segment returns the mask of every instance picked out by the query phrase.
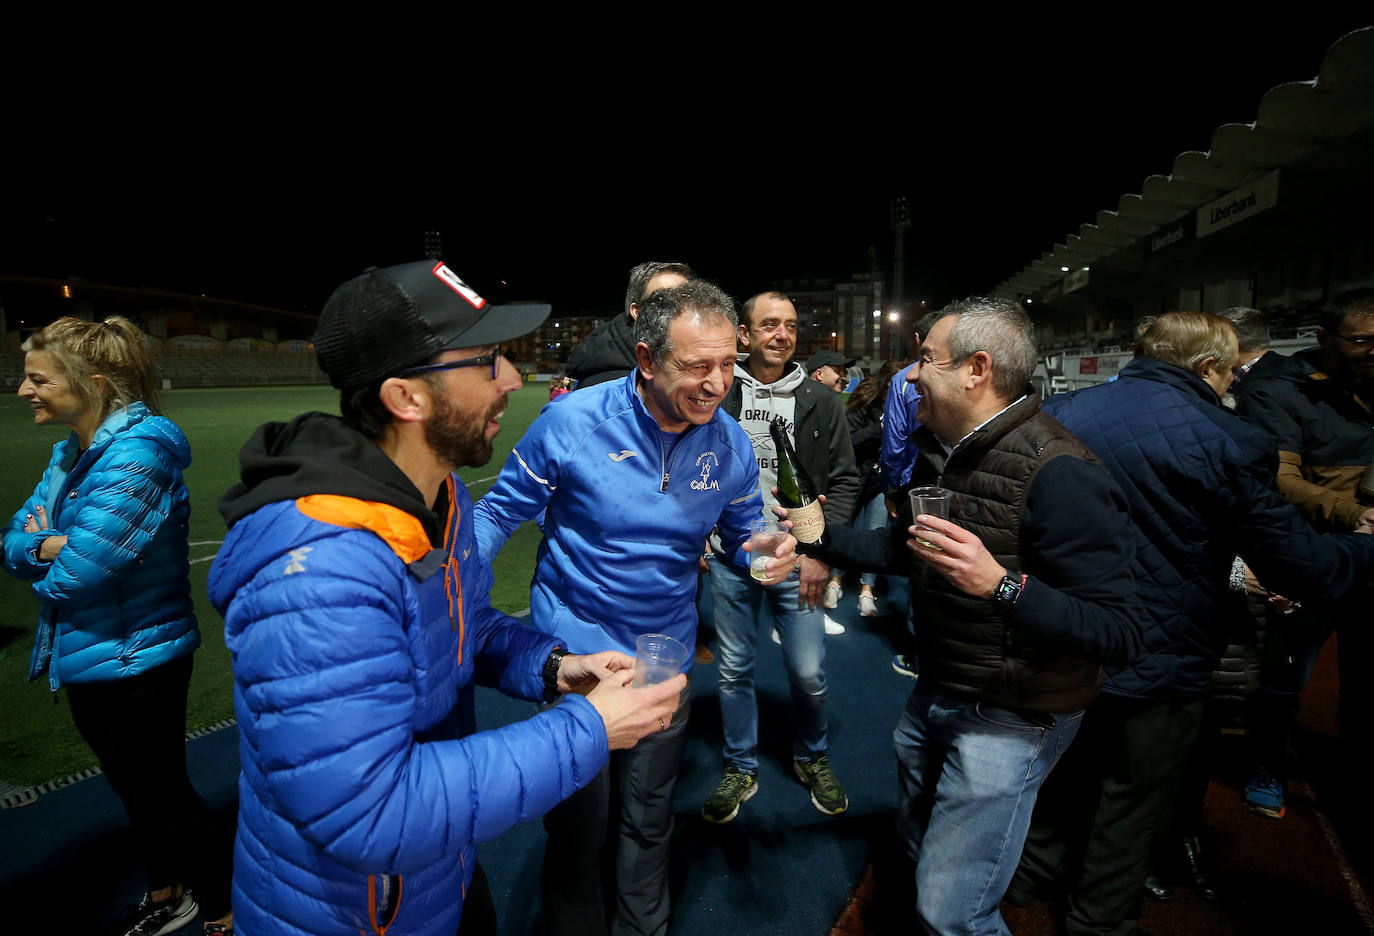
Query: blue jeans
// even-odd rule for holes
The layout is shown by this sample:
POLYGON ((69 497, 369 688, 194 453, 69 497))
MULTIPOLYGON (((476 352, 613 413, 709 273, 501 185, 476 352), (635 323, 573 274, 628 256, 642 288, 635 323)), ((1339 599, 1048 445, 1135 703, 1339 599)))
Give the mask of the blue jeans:
POLYGON ((766 588, 730 562, 717 558, 710 562, 718 646, 717 663, 720 674, 720 701, 726 762, 747 773, 757 773, 758 716, 754 680, 760 613, 764 601, 768 601, 780 638, 785 670, 788 677, 795 725, 794 758, 811 762, 827 752, 826 685, 824 670, 824 617, 821 608, 799 609, 799 573, 795 571, 783 582, 766 588))
POLYGON ((1082 711, 1061 715, 1013 711, 948 696, 917 683, 894 733, 899 783, 899 830, 915 867, 917 914, 928 932, 945 936, 996 933, 1010 935, 997 907, 1016 871, 1039 787, 1077 733, 1082 720, 1082 711), (920 861, 927 850, 932 860, 920 861))

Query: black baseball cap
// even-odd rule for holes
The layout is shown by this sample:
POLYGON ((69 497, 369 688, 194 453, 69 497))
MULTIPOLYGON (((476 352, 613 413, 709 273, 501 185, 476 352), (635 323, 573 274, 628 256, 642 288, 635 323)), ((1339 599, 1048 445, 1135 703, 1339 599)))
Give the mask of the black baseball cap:
POLYGON ((382 268, 373 268, 339 286, 325 303, 314 339, 318 361, 334 386, 343 390, 364 387, 395 374, 404 368, 425 363, 444 350, 477 348, 507 341, 533 331, 548 318, 552 308, 549 304, 513 304, 492 306, 442 262, 433 259, 382 268))
POLYGON ((842 372, 856 363, 856 358, 846 358, 837 352, 826 349, 816 352, 807 359, 806 365, 808 373, 813 373, 821 367, 829 365, 835 367, 842 372))

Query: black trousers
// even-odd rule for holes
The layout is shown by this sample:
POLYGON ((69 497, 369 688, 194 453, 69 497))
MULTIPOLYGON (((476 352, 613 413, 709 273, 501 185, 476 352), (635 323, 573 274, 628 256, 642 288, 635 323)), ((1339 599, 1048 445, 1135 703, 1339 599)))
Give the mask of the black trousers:
POLYGON ((457 936, 497 936, 498 930, 496 913, 488 879, 481 864, 475 865, 471 883, 466 893, 457 936))
POLYGON ((191 887, 207 919, 214 920, 230 912, 231 843, 218 841, 211 811, 192 785, 186 772, 185 731, 187 696, 193 657, 187 656, 136 676, 105 682, 72 684, 66 688, 74 724, 97 757, 105 776, 127 812, 139 852, 147 870, 150 891, 181 883, 191 887))
POLYGON ((1168 831, 1177 797, 1181 770, 1201 726, 1206 700, 1204 695, 1145 701, 1103 695, 1087 712, 1079 735, 1041 791, 1012 891, 1023 894, 1067 887, 1068 899, 1063 931, 1071 936, 1132 933, 1137 926, 1155 835, 1168 831))
POLYGON ((668 861, 673 821, 673 793, 686 741, 686 725, 690 710, 690 687, 686 688, 668 730, 648 735, 632 749, 612 752, 610 763, 589 783, 550 811, 543 821, 548 834, 541 883, 546 932, 553 936, 652 936, 665 936, 670 915, 668 861))

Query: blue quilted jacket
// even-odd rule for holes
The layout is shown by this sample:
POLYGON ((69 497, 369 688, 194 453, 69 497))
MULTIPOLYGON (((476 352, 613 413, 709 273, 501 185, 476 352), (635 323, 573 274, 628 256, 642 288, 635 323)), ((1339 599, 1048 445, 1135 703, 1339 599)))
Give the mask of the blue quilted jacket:
POLYGON ((1226 622, 1219 617, 1218 601, 1227 587, 1232 558, 1239 553, 1270 589, 1296 599, 1343 592, 1374 575, 1374 536, 1322 536, 1279 494, 1275 477, 1277 454, 1273 439, 1223 409, 1210 386, 1185 369, 1153 359, 1137 358, 1122 369, 1119 380, 1051 398, 1043 406, 1101 458, 1126 494, 1136 539, 1136 556, 1133 565, 1139 595, 1148 610, 1144 654, 1128 669, 1109 670, 1104 692, 1131 697, 1177 696, 1205 691, 1227 639, 1226 622))
POLYGON ((210 573, 210 600, 225 614, 225 637, 233 659, 235 708, 240 734, 240 799, 232 897, 239 934, 453 936, 476 862, 475 843, 495 837, 520 820, 538 816, 594 777, 608 760, 606 733, 598 712, 581 696, 571 695, 552 710, 497 730, 476 732, 472 692, 477 681, 533 701, 543 697, 542 665, 558 642, 489 607, 492 572, 474 546, 471 502, 463 485, 450 476, 439 516, 428 510, 405 478, 376 446, 322 413, 262 428, 243 456, 245 482, 220 503, 232 526, 210 573), (311 487, 322 493, 272 498, 311 487))
POLYGON ((190 594, 188 555, 189 497, 181 476, 191 459, 186 437, 174 423, 137 402, 108 416, 97 430, 87 451, 81 453, 76 435, 54 445, 50 463, 32 495, 5 526, 3 536, 5 570, 20 578, 31 581, 41 607, 29 676, 32 681, 46 672, 53 691, 63 684, 109 681, 136 675, 193 652, 201 642, 190 594), (55 533, 69 538, 52 562, 39 561, 37 551, 42 540, 55 533), (36 515, 39 504, 48 512, 50 530, 24 533, 26 515, 36 515))

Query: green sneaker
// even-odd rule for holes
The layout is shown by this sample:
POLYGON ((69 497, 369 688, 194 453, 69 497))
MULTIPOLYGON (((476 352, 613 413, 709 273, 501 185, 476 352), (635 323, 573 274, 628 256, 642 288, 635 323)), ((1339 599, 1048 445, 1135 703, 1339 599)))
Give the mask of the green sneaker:
POLYGON ((738 813, 741 804, 756 793, 758 786, 756 776, 740 772, 735 766, 728 766, 722 779, 715 790, 708 798, 701 812, 703 818, 711 823, 723 824, 732 821, 738 813))
POLYGON ((810 791, 813 804, 818 810, 827 815, 836 815, 844 812, 848 806, 847 795, 831 771, 826 754, 811 763, 794 760, 793 765, 795 774, 810 791))

